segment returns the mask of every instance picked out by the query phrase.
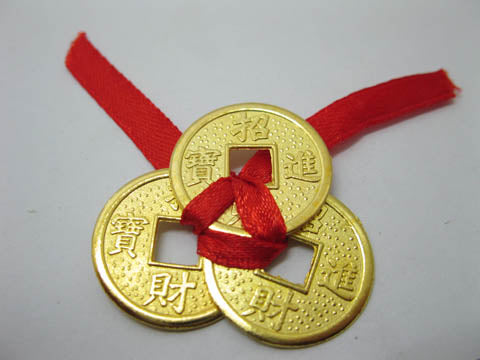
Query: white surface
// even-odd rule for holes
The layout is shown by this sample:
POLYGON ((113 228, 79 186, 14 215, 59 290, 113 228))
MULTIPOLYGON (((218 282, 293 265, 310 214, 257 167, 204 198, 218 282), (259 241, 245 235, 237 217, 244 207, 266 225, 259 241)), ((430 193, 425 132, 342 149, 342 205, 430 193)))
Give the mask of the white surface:
POLYGON ((479 186, 480 168, 479 127, 480 1, 400 1, 304 2, 254 1, 152 1, 148 2, 50 1, 1 1, 0 6, 0 145, 1 168, 0 359, 138 359, 153 358, 240 359, 288 358, 345 359, 480 359, 480 265, 479 186), (103 292, 95 276, 90 257, 90 238, 96 218, 107 199, 127 181, 151 170, 151 166, 117 126, 74 80, 62 63, 69 45, 79 31, 84 29, 101 52, 183 130, 199 116, 221 106, 248 100, 276 104, 306 117, 347 93, 400 76, 445 68, 463 91, 453 104, 430 111, 363 136, 334 156, 334 193, 360 217, 370 237, 376 264, 376 281, 369 304, 358 320, 342 335, 312 348, 288 351, 266 347, 241 334, 227 319, 202 330, 171 334, 146 327, 126 316, 103 292))

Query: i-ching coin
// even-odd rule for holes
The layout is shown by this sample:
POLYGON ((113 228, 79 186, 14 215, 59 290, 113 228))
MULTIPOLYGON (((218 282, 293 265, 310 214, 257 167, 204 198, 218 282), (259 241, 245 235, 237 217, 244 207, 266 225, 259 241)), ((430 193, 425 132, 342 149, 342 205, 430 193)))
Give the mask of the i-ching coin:
POLYGON ((98 276, 105 290, 120 307, 137 319, 151 325, 174 330, 186 330, 207 325, 217 320, 222 316, 209 294, 203 272, 203 260, 199 259, 198 264, 193 266, 156 262, 154 253, 156 234, 162 230, 162 222, 179 222, 181 212, 171 189, 167 170, 159 170, 144 175, 132 181, 120 189, 106 204, 97 221, 92 240, 92 250, 93 262, 98 276))
MULTIPOLYGON (((304 224, 316 213, 327 197, 331 182, 331 158, 323 141, 315 130, 308 123, 298 116, 286 110, 271 105, 247 103, 224 107, 205 115, 189 127, 179 140, 173 152, 170 165, 170 174, 173 190, 181 206, 184 207, 213 182, 230 174, 230 151, 235 150, 269 150, 272 168, 272 181, 266 184, 275 199, 284 218, 288 233, 304 224)), ((248 236, 242 225, 234 204, 209 228, 242 236, 248 236)))
POLYGON ((373 281, 373 258, 368 240, 360 222, 346 207, 332 196, 328 196, 327 200, 317 215, 298 232, 294 233, 291 238, 314 247, 314 253, 310 269, 303 284, 296 284, 261 270, 248 270, 224 267, 205 259, 204 269, 209 290, 215 302, 226 316, 249 334, 268 344, 281 347, 304 346, 318 342, 337 333, 354 320, 366 303, 373 281))

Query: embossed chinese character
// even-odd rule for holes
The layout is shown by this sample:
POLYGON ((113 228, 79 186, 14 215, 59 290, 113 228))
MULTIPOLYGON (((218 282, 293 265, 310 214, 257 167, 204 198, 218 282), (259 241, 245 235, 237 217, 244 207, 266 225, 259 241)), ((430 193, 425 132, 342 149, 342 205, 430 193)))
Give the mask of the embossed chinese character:
POLYGON ((196 289, 196 283, 192 282, 188 282, 188 278, 189 274, 187 272, 183 272, 182 277, 182 284, 170 284, 170 289, 179 289, 175 293, 168 298, 168 301, 173 302, 178 297, 180 297, 179 303, 173 306, 174 310, 179 314, 183 312, 184 310, 186 295, 188 289, 196 289))
POLYGON ((267 127, 268 123, 268 116, 264 115, 255 116, 248 118, 245 112, 244 118, 235 120, 233 123, 235 125, 230 132, 235 137, 242 142, 244 142, 249 138, 255 141, 262 139, 268 139, 269 131, 267 127))
POLYGON ((322 178, 318 174, 319 172, 317 168, 317 160, 313 153, 309 150, 304 151, 299 151, 296 155, 290 154, 285 155, 289 161, 284 165, 285 173, 285 178, 293 178, 299 180, 310 182, 318 182, 322 178))
POLYGON ((303 226, 302 231, 307 231, 314 234, 318 234, 322 225, 322 224, 321 220, 317 219, 313 219, 303 226))
POLYGON ((179 210, 179 206, 175 197, 173 194, 173 191, 170 185, 168 185, 168 190, 169 196, 168 194, 165 198, 164 196, 164 201, 168 203, 171 208, 175 211, 179 210))
POLYGON ((293 292, 289 291, 286 297, 285 301, 284 301, 279 305, 277 305, 281 308, 279 309, 274 313, 268 316, 272 318, 278 315, 280 315, 278 320, 275 324, 273 328, 277 331, 280 331, 282 327, 286 317, 288 310, 297 311, 299 307, 295 304, 291 303, 291 301, 293 297, 293 292))
POLYGON ((192 186, 204 182, 208 184, 212 183, 212 169, 221 154, 218 150, 212 150, 202 146, 200 146, 197 151, 188 151, 185 155, 186 163, 186 167, 191 170, 191 181, 186 186, 192 186))
POLYGON ((110 233, 113 235, 117 235, 115 243, 115 249, 109 252, 110 255, 114 255, 126 250, 131 258, 135 258, 136 254, 134 253, 135 245, 137 238, 141 233, 144 228, 142 225, 148 224, 148 222, 145 218, 136 217, 131 214, 127 214, 127 216, 115 218, 111 223, 115 229, 110 233))
POLYGON ((337 288, 340 289, 346 290, 351 292, 354 291, 354 282, 356 278, 357 274, 357 271, 351 263, 349 263, 341 269, 339 271, 339 277, 337 285, 337 288))
POLYGON ((240 314, 244 316, 248 316, 257 313, 260 322, 265 322, 265 316, 272 318, 280 315, 278 321, 273 325, 273 329, 277 331, 281 330, 288 310, 297 311, 299 306, 291 303, 293 293, 289 291, 285 300, 280 304, 273 302, 273 291, 268 288, 257 288, 249 304, 249 308, 240 314), (271 308, 273 312, 268 313, 271 308))
POLYGON ((307 231, 314 234, 319 234, 320 230, 322 226, 322 220, 326 213, 326 208, 322 207, 319 213, 307 223, 303 226, 302 231, 307 231))
POLYGON ((171 279, 171 275, 166 273, 161 274, 156 274, 152 276, 152 281, 150 291, 150 298, 142 305, 146 306, 158 298, 162 306, 166 306, 167 302, 165 298, 167 296, 170 283, 171 279))
POLYGON ((279 306, 272 303, 272 299, 274 294, 272 290, 267 288, 257 288, 252 299, 251 300, 248 309, 241 314, 247 316, 255 313, 259 311, 258 316, 259 314, 259 321, 262 322, 265 320, 265 314, 269 309, 270 305, 279 306))
POLYGON ((172 195, 170 195, 164 198, 164 199, 174 211, 177 211, 179 208, 178 204, 175 197, 172 195))
POLYGON ((358 273, 357 267, 353 263, 346 261, 342 261, 338 262, 332 259, 328 259, 328 262, 332 268, 323 271, 323 280, 319 281, 319 285, 324 286, 334 293, 338 296, 346 300, 352 300, 354 297, 355 283, 358 273))
POLYGON ((181 314, 184 310, 186 298, 187 290, 196 288, 196 282, 188 282, 188 272, 182 272, 182 284, 175 284, 171 283, 171 274, 165 273, 152 275, 152 282, 150 290, 150 296, 143 305, 145 306, 151 304, 157 297, 162 306, 167 306, 168 303, 172 303, 173 308, 176 313, 181 314), (178 289, 172 295, 168 296, 170 289, 178 289), (179 299, 178 304, 173 304, 178 297, 179 299))

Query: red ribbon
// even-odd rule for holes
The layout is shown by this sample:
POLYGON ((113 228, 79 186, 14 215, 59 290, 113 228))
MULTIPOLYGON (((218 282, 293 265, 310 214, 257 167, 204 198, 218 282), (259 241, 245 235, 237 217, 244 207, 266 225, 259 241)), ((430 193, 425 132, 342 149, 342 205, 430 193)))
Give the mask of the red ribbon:
MULTIPOLYGON (((186 206, 182 218, 182 223, 194 225, 195 232, 199 234, 197 252, 215 262, 229 267, 250 268, 265 268, 285 247, 285 225, 279 210, 270 193, 263 183, 270 182, 271 166, 268 151, 259 151, 244 167, 239 175, 219 179, 186 206), (208 226, 217 218, 235 201, 244 228, 251 234, 252 238, 237 236, 209 230, 208 226), (213 197, 215 206, 211 207, 213 197)), ((127 79, 110 64, 87 39, 85 33, 81 33, 72 44, 66 59, 66 66, 80 83, 120 127, 124 130, 155 168, 165 168, 169 166, 170 155, 181 133, 169 119, 127 79)), ((403 77, 355 92, 335 102, 306 119, 319 133, 329 149, 375 125, 385 123, 400 116, 417 112, 454 98, 457 89, 443 69, 435 72, 403 77)))
POLYGON ((156 169, 168 168, 172 151, 181 133, 175 125, 145 96, 126 78, 111 65, 108 61, 88 40, 85 33, 80 33, 72 44, 65 61, 67 67, 76 79, 107 113, 123 130, 132 140, 156 169))
POLYGON ((235 262, 235 267, 248 268, 263 268, 265 264, 268 264, 286 248, 286 225, 274 198, 264 183, 269 182, 270 174, 259 179, 250 177, 241 172, 238 176, 234 174, 226 178, 221 178, 212 184, 188 204, 183 211, 181 220, 182 224, 194 226, 194 231, 198 236, 197 252, 215 262, 221 264, 232 264, 232 258, 235 262), (251 236, 250 238, 229 234, 208 229, 209 225, 215 221, 234 201, 243 226, 251 236))

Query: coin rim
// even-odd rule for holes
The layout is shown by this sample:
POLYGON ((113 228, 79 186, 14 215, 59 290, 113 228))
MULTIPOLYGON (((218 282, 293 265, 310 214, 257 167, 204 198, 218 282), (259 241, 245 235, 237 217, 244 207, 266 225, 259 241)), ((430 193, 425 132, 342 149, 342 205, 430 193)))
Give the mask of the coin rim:
POLYGON ((129 194, 147 183, 161 179, 169 178, 168 169, 162 169, 147 173, 131 181, 118 190, 108 201, 101 212, 96 223, 92 238, 92 259, 96 274, 105 291, 119 307, 138 320, 148 325, 161 328, 167 330, 173 330, 177 331, 188 330, 206 326, 219 320, 223 317, 219 309, 213 309, 201 315, 176 317, 172 317, 167 315, 160 315, 150 311, 141 308, 126 297, 118 288, 115 282, 113 281, 107 268, 104 256, 103 246, 106 230, 111 217, 118 206, 129 194))
MULTIPOLYGON (((259 341, 277 347, 303 347, 315 344, 319 342, 324 341, 336 335, 347 327, 352 324, 366 306, 373 285, 374 275, 374 263, 372 250, 366 233, 360 221, 342 202, 330 195, 327 198, 326 203, 331 206, 344 216, 347 220, 351 222, 352 227, 358 236, 364 254, 363 261, 364 276, 361 288, 354 300, 355 304, 352 307, 340 321, 333 326, 323 331, 317 333, 305 335, 286 334, 275 334, 271 331, 256 327, 242 318, 227 302, 221 293, 215 277, 213 268, 215 264, 206 258, 204 258, 204 270, 209 292, 217 305, 228 319, 259 341)), ((296 236, 292 234, 292 239, 296 236)))
MULTIPOLYGON (((331 185, 332 177, 332 167, 330 154, 323 140, 315 129, 301 117, 287 110, 277 106, 260 103, 241 103, 222 107, 206 114, 193 123, 182 135, 177 142, 172 153, 170 164, 170 177, 172 184, 172 188, 180 206, 185 207, 191 200, 185 188, 182 176, 181 166, 185 150, 191 140, 197 133, 202 128, 208 123, 221 116, 240 111, 262 111, 267 113, 271 113, 290 120, 303 128, 317 145, 321 156, 322 176, 322 182, 323 184, 315 196, 311 201, 310 212, 307 208, 290 220, 285 222, 287 229, 287 233, 291 232, 299 228, 311 219, 315 214, 317 209, 325 202, 331 185)), ((243 229, 220 223, 216 221, 208 227, 213 230, 246 237, 250 237, 250 234, 243 229)))

